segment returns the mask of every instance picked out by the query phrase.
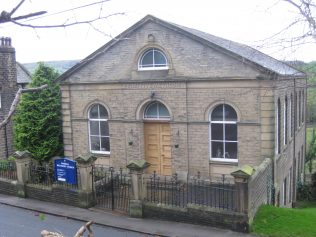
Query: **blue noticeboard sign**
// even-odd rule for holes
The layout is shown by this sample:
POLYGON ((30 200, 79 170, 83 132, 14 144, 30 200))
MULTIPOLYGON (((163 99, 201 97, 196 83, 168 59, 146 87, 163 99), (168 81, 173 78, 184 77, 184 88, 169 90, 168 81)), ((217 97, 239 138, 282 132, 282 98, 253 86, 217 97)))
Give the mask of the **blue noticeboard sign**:
POLYGON ((76 161, 65 158, 63 159, 59 159, 55 160, 54 164, 55 166, 55 177, 56 181, 65 182, 69 184, 77 184, 77 174, 76 161))

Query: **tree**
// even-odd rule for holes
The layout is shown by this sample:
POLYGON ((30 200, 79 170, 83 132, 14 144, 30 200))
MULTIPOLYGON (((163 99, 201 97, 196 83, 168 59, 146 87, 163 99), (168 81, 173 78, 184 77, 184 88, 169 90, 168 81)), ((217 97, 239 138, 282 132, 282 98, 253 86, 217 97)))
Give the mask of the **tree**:
POLYGON ((20 26, 34 28, 63 28, 81 24, 87 24, 91 26, 95 30, 99 31, 94 24, 94 23, 108 18, 115 15, 122 15, 125 13, 116 13, 110 14, 104 13, 103 8, 103 3, 110 1, 111 0, 93 0, 86 4, 85 5, 75 6, 69 9, 64 9, 59 12, 53 13, 48 16, 57 15, 59 16, 62 15, 62 17, 56 17, 53 24, 44 24, 28 23, 24 20, 36 20, 43 17, 43 16, 47 16, 48 12, 46 10, 34 12, 30 12, 22 15, 14 16, 17 11, 18 11, 25 2, 25 0, 21 0, 10 12, 3 10, 0 15, 0 24, 7 23, 12 23, 20 26), (85 10, 93 6, 99 6, 99 12, 95 16, 81 17, 80 11, 84 9, 85 10), (74 15, 70 17, 66 13, 70 13, 74 15), (61 23, 55 23, 59 21, 61 23))
POLYGON ((59 76, 57 72, 42 63, 41 62, 32 77, 32 81, 29 87, 39 87, 47 83, 47 88, 41 90, 36 93, 28 93, 24 94, 18 107, 14 119, 14 142, 16 150, 27 150, 33 154, 34 158, 40 161, 44 161, 49 159, 52 157, 61 153, 63 145, 62 140, 62 129, 61 106, 61 94, 58 85, 53 81, 59 76))
POLYGON ((297 12, 297 17, 289 26, 289 27, 293 27, 295 25, 300 24, 304 26, 304 30, 302 34, 294 38, 296 40, 300 40, 311 37, 312 38, 316 41, 316 1, 314 0, 282 0, 292 5, 295 9, 297 12))

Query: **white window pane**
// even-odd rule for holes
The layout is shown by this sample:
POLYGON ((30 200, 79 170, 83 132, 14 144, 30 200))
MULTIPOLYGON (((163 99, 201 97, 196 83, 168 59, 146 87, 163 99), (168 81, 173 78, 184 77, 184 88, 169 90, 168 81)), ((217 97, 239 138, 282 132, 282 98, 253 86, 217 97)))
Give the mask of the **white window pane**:
POLYGON ((224 106, 225 120, 226 121, 237 121, 237 115, 234 109, 230 106, 225 104, 224 106))
POLYGON ((90 121, 90 135, 100 135, 99 124, 99 122, 97 121, 90 121))
POLYGON ((213 142, 211 143, 212 145, 212 158, 223 158, 224 153, 223 144, 222 142, 213 142))
POLYGON ((145 115, 146 118, 158 118, 158 112, 157 107, 158 107, 157 103, 152 103, 154 104, 151 104, 147 107, 145 115))
POLYGON ((109 137, 102 137, 101 140, 101 151, 110 151, 110 144, 109 137))
POLYGON ((223 124, 212 124, 211 127, 211 139, 214 140, 223 140, 223 124))
POLYGON ((220 105, 216 107, 213 111, 211 116, 211 120, 214 121, 223 121, 223 105, 220 105))
POLYGON ((100 121, 101 134, 99 135, 104 136, 109 136, 109 129, 108 122, 106 121, 100 121))
POLYGON ((162 104, 160 103, 158 104, 159 108, 159 116, 162 117, 170 117, 168 109, 162 104))
POLYGON ((237 141, 237 125, 235 124, 225 124, 225 140, 232 141, 237 141))
POLYGON ((154 51, 154 60, 155 66, 166 66, 166 60, 163 54, 159 51, 154 51))
POLYGON ((141 62, 141 66, 145 67, 148 66, 152 67, 154 63, 153 60, 153 50, 149 50, 151 51, 147 51, 143 57, 141 62))
POLYGON ((91 150, 96 151, 100 151, 100 139, 99 137, 91 136, 90 135, 91 149, 91 150))
POLYGON ((235 142, 226 142, 225 145, 225 158, 230 159, 237 159, 237 143, 235 142))
POLYGON ((99 111, 101 120, 102 119, 107 119, 108 118, 108 114, 106 109, 103 107, 105 106, 99 105, 99 111))
POLYGON ((90 109, 89 118, 98 118, 99 116, 98 109, 98 105, 95 105, 90 109))

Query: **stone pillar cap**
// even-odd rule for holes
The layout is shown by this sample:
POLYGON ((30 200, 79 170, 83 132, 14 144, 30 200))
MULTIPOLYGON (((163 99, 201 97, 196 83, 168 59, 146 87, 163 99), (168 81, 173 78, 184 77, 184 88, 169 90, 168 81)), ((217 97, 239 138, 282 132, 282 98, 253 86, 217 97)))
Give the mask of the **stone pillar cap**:
POLYGON ((253 174, 255 170, 252 166, 248 165, 244 165, 243 167, 238 169, 230 174, 234 177, 248 178, 253 174))
POLYGON ((19 159, 32 158, 32 154, 28 151, 27 150, 23 151, 16 151, 13 155, 14 158, 19 159))
POLYGON ((88 164, 94 162, 97 158, 97 157, 90 153, 86 154, 80 155, 79 156, 75 158, 75 161, 79 162, 77 163, 80 164, 88 164))
POLYGON ((126 167, 131 170, 133 170, 140 171, 145 169, 149 166, 151 165, 146 161, 144 160, 133 160, 131 161, 130 161, 128 165, 126 167))

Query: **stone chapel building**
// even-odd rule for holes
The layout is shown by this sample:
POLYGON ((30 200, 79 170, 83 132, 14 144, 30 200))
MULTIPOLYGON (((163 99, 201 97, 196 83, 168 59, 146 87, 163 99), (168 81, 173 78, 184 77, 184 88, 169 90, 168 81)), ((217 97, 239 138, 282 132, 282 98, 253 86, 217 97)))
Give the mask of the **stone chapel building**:
POLYGON ((168 175, 175 173, 185 179, 199 172, 204 176, 227 174, 244 165, 258 166, 267 157, 273 159, 275 191, 280 204, 286 206, 291 205, 295 196, 294 188, 303 171, 305 151, 305 117, 306 83, 305 74, 288 65, 247 46, 193 29, 177 25, 148 15, 63 74, 59 79, 62 92, 63 127, 65 156, 73 158, 86 153, 94 153, 98 158, 97 162, 116 167, 125 167, 131 160, 144 159, 150 163, 148 173, 155 171, 159 174, 168 175))

